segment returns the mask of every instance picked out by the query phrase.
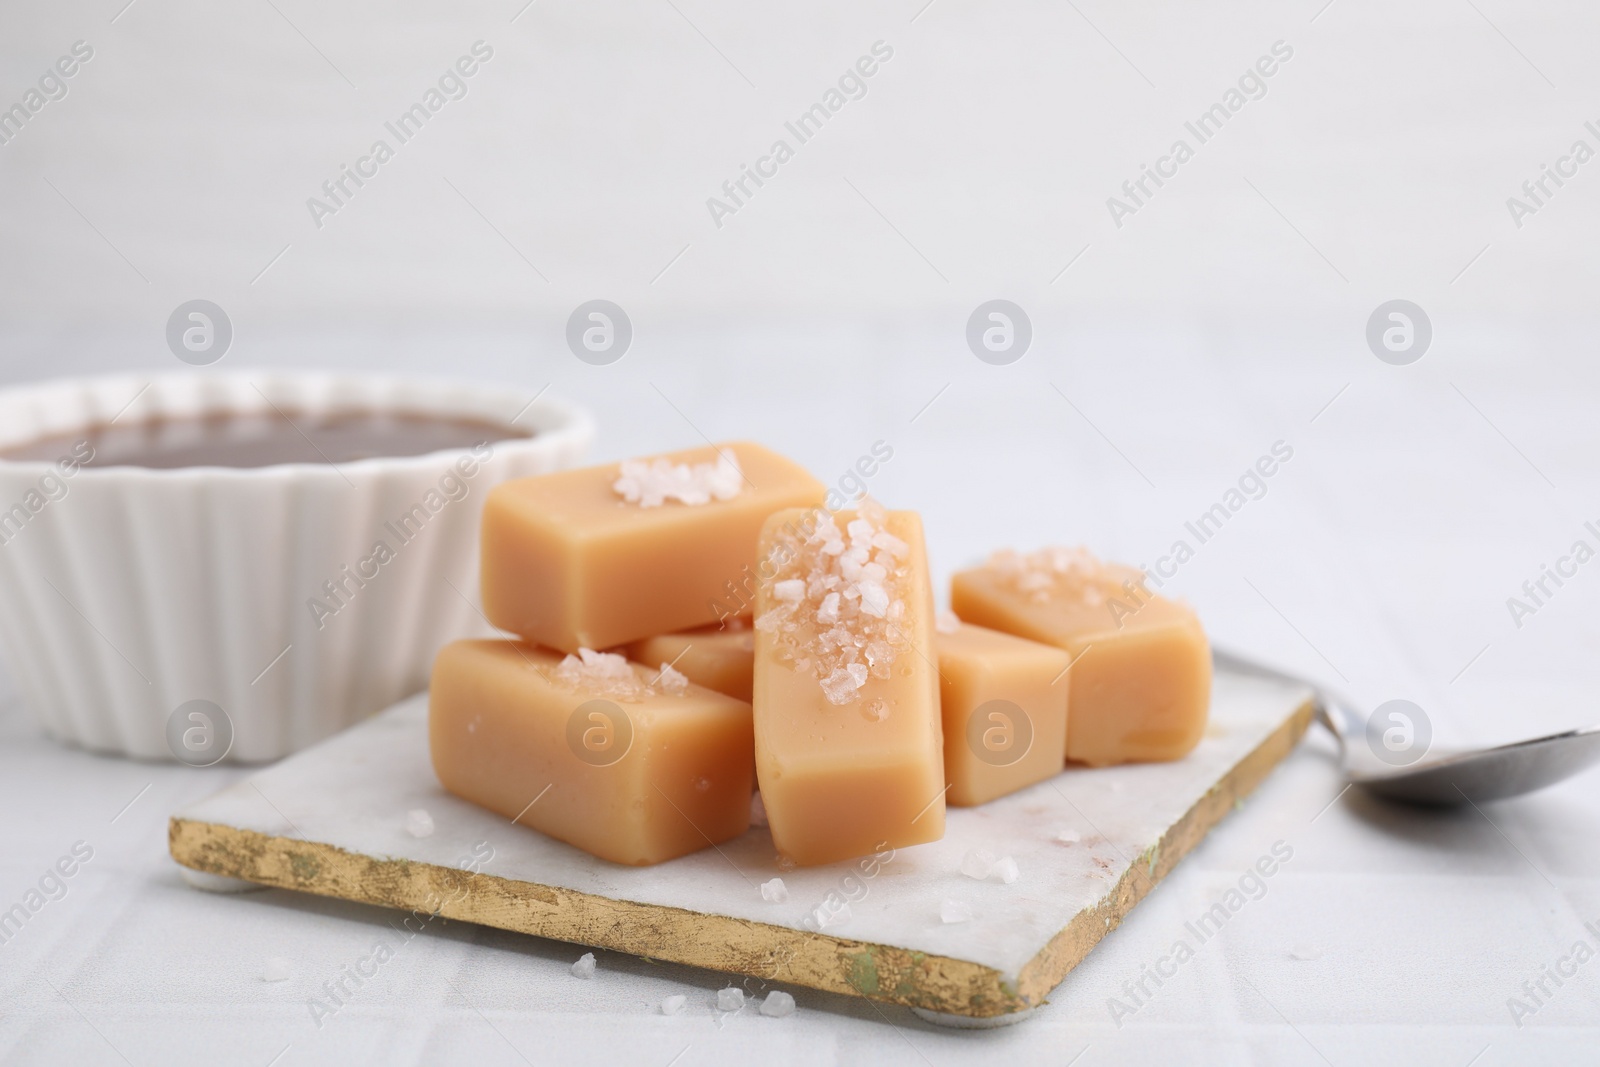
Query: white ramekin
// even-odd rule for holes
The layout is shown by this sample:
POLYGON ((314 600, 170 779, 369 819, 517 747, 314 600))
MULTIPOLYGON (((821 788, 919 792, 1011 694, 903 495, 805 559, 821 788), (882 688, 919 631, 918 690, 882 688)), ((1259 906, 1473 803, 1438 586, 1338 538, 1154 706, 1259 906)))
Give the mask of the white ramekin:
POLYGON ((15 683, 50 735, 93 750, 170 760, 169 723, 178 707, 199 699, 221 707, 232 727, 231 761, 273 760, 314 742, 425 687, 435 651, 450 639, 491 632, 478 607, 478 519, 485 494, 497 481, 569 467, 582 457, 594 433, 589 414, 574 405, 509 388, 361 375, 261 371, 77 379, 0 390, 0 448, 109 422, 228 412, 379 410, 471 417, 534 430, 535 437, 498 441, 470 478, 460 478, 458 451, 339 464, 294 464, 253 469, 85 467, 65 478, 55 463, 0 461, 0 520, 12 515, 0 545, 0 647, 15 683), (416 534, 403 545, 386 523, 442 500, 416 534), (394 558, 362 567, 380 540, 388 543, 394 558), (344 579, 342 604, 329 598, 323 583, 344 579), (374 573, 357 586, 345 569, 374 573))

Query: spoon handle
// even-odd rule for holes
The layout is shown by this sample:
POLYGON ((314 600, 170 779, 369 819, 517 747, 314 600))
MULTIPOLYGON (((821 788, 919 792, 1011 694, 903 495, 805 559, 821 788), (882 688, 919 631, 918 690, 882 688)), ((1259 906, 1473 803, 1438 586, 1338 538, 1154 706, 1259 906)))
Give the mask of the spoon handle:
POLYGON ((1249 674, 1308 687, 1313 691, 1317 717, 1337 739, 1342 751, 1348 752, 1352 738, 1360 736, 1364 729, 1363 720, 1355 710, 1356 705, 1346 697, 1322 683, 1285 672, 1253 658, 1212 645, 1213 664, 1234 672, 1249 674))

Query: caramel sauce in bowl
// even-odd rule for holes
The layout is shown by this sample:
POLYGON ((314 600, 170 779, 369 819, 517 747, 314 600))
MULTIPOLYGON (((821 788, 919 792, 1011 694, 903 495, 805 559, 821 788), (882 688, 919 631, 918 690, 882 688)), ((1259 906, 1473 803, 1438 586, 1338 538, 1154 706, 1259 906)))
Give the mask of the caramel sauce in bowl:
POLYGON ((579 462, 593 435, 592 419, 580 407, 526 390, 437 380, 266 371, 78 379, 0 389, 0 654, 25 701, 50 735, 96 751, 199 764, 276 760, 424 688, 434 654, 448 640, 491 633, 478 610, 477 535, 481 499, 496 482, 561 469, 579 462))

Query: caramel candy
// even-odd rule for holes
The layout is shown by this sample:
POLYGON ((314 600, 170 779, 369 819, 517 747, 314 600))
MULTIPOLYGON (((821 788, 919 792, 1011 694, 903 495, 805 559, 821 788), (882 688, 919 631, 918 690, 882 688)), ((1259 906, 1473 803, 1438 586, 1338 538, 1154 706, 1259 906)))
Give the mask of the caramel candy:
POLYGON ((482 522, 482 601, 491 624, 539 643, 573 653, 580 647, 603 648, 714 623, 749 611, 748 593, 755 586, 756 541, 764 519, 779 508, 813 506, 823 501, 825 488, 800 467, 758 445, 742 442, 677 452, 651 461, 632 461, 509 481, 494 488, 486 498, 482 522))
POLYGON ((743 619, 730 619, 723 625, 649 638, 627 645, 623 651, 628 658, 648 666, 668 663, 695 684, 747 702, 751 701, 754 657, 754 633, 743 619))
POLYGON ((887 512, 869 500, 856 513, 798 509, 773 514, 761 533, 762 568, 775 577, 758 585, 754 693, 757 773, 773 840, 780 854, 800 865, 816 865, 939 839, 944 827, 943 759, 936 672, 931 659, 933 608, 921 520, 914 511, 887 512))
POLYGON ((429 730, 433 765, 441 783, 449 792, 609 861, 637 866, 662 862, 741 835, 749 827, 753 749, 750 705, 692 684, 675 671, 652 670, 619 657, 585 650, 579 660, 515 641, 467 640, 446 645, 435 661, 430 693, 429 730))
POLYGON ((1084 551, 1054 548, 1026 555, 997 552, 986 565, 956 574, 952 584, 952 609, 964 620, 1057 646, 1071 654, 1068 731, 1065 754, 1068 759, 1093 765, 1178 759, 1193 749, 1204 733, 1209 707, 1212 665, 1207 638, 1193 609, 1145 590, 1143 574, 1132 568, 1101 563, 1084 551))
POLYGON ((976 805, 1013 792, 1061 772, 1069 722, 1068 672, 1072 657, 1063 649, 962 622, 951 630, 941 627, 934 640, 941 680, 945 778, 950 785, 947 802, 960 806, 976 805))

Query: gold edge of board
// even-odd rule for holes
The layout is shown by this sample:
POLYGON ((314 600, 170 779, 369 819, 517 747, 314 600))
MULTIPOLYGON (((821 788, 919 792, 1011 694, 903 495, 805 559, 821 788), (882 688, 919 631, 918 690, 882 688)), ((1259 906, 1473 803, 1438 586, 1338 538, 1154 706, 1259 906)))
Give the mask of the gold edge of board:
POLYGON ((415 861, 364 856, 334 846, 173 816, 169 823, 169 851, 178 864, 200 871, 261 884, 469 922, 573 943, 960 1016, 988 1018, 1035 1008, 1127 913, 1294 748, 1314 717, 1309 701, 1285 719, 1169 828, 1154 847, 1136 858, 1102 900, 1078 914, 1027 963, 1014 981, 992 968, 969 961, 680 908, 627 901, 415 861))

